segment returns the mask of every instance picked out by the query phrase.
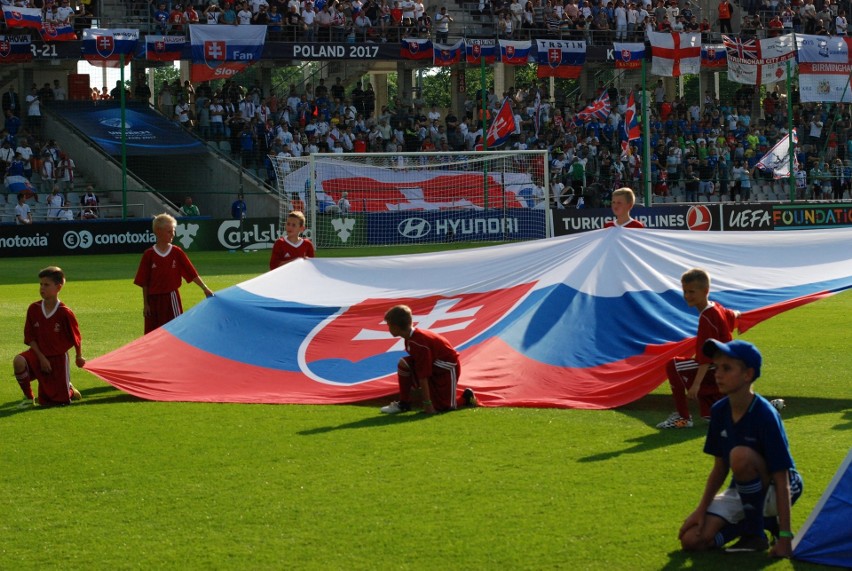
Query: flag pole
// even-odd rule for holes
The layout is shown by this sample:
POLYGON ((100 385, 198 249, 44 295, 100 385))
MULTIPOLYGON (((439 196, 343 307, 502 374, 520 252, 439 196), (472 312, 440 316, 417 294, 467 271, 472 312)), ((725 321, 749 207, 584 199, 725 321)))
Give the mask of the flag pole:
POLYGON ((791 64, 789 59, 786 63, 786 77, 787 99, 788 131, 789 169, 790 174, 789 181, 790 203, 795 202, 796 184, 796 179, 794 167, 795 161, 795 150, 793 136, 792 88, 791 75, 791 64))
POLYGON ((650 164, 650 140, 649 119, 647 95, 647 81, 646 58, 641 59, 642 69, 642 134, 643 142, 642 177, 643 193, 645 200, 645 205, 650 207, 652 203, 651 201, 650 164))
MULTIPOLYGON (((487 98, 485 57, 480 50, 481 93, 482 105, 481 117, 482 129, 482 144, 483 152, 488 152, 487 129, 487 98)), ((488 209, 488 162, 486 158, 484 162, 483 175, 484 209, 488 209)))
POLYGON ((124 53, 119 53, 120 73, 120 102, 121 124, 121 150, 122 172, 122 219, 127 220, 127 164, 126 141, 126 101, 125 78, 124 69, 125 71, 125 57, 124 53))

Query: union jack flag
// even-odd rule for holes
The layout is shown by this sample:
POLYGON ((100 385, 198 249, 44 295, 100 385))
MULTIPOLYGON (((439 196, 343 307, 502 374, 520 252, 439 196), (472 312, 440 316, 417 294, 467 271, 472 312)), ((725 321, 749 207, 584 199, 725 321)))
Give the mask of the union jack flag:
POLYGON ((594 117, 604 122, 610 114, 611 108, 608 92, 605 90, 594 102, 581 111, 576 116, 576 120, 583 123, 590 122, 594 117))
POLYGON ((760 59, 760 46, 757 40, 753 38, 745 39, 738 37, 731 37, 723 34, 723 42, 728 52, 737 57, 743 59, 760 59))

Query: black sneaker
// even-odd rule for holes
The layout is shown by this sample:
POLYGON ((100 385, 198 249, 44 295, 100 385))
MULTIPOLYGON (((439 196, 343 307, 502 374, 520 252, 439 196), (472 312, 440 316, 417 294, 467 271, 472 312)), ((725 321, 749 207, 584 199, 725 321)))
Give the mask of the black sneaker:
POLYGON ((764 533, 757 535, 744 535, 733 545, 725 549, 726 553, 756 552, 765 551, 769 548, 769 543, 764 533))
POLYGON ((463 392, 462 399, 465 407, 476 407, 478 403, 474 391, 470 388, 466 388, 463 392))

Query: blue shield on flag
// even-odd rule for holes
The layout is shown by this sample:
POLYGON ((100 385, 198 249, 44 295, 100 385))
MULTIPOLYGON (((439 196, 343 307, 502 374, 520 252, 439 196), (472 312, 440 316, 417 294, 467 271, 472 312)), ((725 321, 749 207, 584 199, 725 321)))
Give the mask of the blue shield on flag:
POLYGON ((10 41, 4 39, 0 41, 0 57, 6 58, 10 55, 11 51, 11 45, 10 41))

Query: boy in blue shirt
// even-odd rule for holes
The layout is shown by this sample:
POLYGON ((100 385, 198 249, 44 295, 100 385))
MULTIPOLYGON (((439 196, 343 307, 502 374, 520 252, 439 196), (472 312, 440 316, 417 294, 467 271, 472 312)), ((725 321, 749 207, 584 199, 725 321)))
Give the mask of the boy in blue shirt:
POLYGON ((791 507, 802 493, 802 481, 795 467, 782 421, 778 412, 766 399, 754 393, 753 383, 760 375, 762 356, 755 346, 743 340, 733 340, 726 343, 710 338, 702 347, 704 354, 712 357, 716 366, 716 382, 724 397, 713 405, 704 451, 715 459, 699 504, 695 511, 687 517, 678 533, 683 550, 700 551, 721 547, 738 536, 740 540, 725 551, 732 552, 748 552, 765 551, 770 546, 763 529, 769 528, 777 539, 769 555, 776 557, 790 557, 792 550, 791 507), (733 473, 731 486, 717 495, 729 472, 733 473))

